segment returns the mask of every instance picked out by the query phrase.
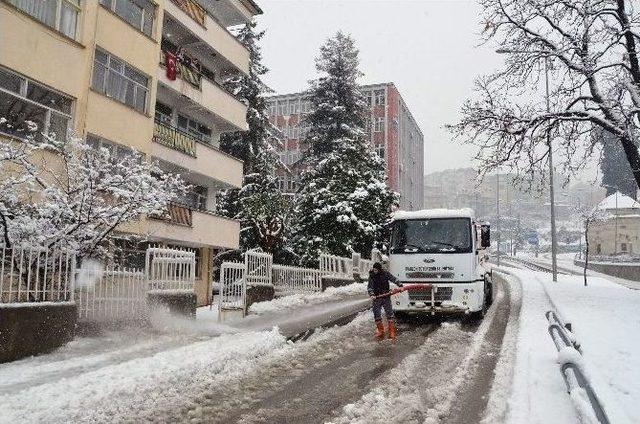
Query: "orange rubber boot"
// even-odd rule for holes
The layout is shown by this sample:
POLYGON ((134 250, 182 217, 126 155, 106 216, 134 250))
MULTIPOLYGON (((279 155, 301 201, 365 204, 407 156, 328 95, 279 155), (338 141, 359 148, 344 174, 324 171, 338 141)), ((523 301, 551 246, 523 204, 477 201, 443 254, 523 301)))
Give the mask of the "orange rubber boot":
POLYGON ((385 336, 385 332, 383 324, 381 321, 377 321, 376 324, 377 329, 374 336, 378 340, 383 340, 385 336))
POLYGON ((395 324, 393 320, 388 320, 388 325, 389 333, 388 335, 389 339, 396 340, 397 334, 396 328, 395 324))

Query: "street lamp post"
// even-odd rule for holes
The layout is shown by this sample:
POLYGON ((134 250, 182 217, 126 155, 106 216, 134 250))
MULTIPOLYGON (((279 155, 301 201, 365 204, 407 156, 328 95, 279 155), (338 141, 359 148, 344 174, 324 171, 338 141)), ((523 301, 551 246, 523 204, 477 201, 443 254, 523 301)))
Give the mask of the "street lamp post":
POLYGON ((497 265, 500 266, 500 251, 501 235, 500 212, 500 200, 499 196, 500 190, 499 169, 496 175, 496 208, 497 230, 497 265))
MULTIPOLYGON (((555 204, 554 174, 553 159, 553 152, 550 134, 550 130, 547 130, 547 139, 549 163, 550 203, 551 234, 552 248, 552 277, 554 282, 557 282, 557 244, 556 227, 555 204)), ((545 57, 545 79, 546 103, 547 113, 551 112, 550 111, 549 81, 548 68, 548 59, 545 57)))
MULTIPOLYGON (((552 265, 552 277, 554 282, 557 282, 557 242, 556 231, 555 200, 554 179, 553 154, 551 136, 549 129, 547 132, 547 140, 549 163, 550 206, 551 233, 552 265)), ((545 77, 545 90, 546 110, 548 114, 550 111, 549 77, 548 70, 548 58, 545 57, 544 65, 545 77)), ((506 49, 497 49, 495 53, 502 54, 527 53, 529 52, 506 49)))

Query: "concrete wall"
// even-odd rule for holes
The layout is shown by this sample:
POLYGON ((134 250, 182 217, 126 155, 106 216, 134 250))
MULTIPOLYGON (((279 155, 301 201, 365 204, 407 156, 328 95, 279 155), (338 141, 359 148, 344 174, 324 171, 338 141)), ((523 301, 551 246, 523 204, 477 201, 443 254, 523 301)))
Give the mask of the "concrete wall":
POLYGON ((7 362, 29 356, 47 352, 63 345, 74 338, 77 315, 77 308, 75 303, 67 302, 60 303, 44 302, 42 305, 30 303, 20 304, 0 304, 0 363, 7 362))
MULTIPOLYGON (((617 277, 634 281, 640 281, 640 264, 629 264, 593 262, 589 262, 588 269, 605 274, 617 277)), ((576 259, 573 263, 578 266, 584 267, 584 262, 576 259)))

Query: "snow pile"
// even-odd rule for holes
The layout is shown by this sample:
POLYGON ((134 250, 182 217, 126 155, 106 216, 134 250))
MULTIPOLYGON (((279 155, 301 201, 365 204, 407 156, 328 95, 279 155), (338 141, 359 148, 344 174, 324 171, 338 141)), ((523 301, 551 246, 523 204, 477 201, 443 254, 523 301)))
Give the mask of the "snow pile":
POLYGON ((551 308, 542 286, 536 277, 539 273, 521 270, 509 269, 504 271, 509 274, 508 281, 512 289, 520 284, 521 292, 521 306, 517 329, 512 326, 507 328, 491 391, 488 406, 482 423, 502 422, 515 424, 526 423, 547 423, 554 422, 566 424, 577 423, 575 410, 566 392, 566 387, 557 363, 558 353, 547 331, 548 323, 544 313, 551 308))
POLYGON ((631 423, 640 413, 640 365, 633 355, 640 347, 640 343, 634 338, 629 340, 628 335, 636 333, 640 319, 640 293, 599 278, 589 277, 589 286, 585 288, 581 276, 559 275, 559 283, 552 283, 550 274, 505 268, 511 287, 521 284, 522 301, 518 328, 507 327, 486 413, 483 422, 530 423, 559 422, 563 423, 596 422, 584 390, 573 390, 569 397, 560 369, 561 364, 572 362, 579 366, 591 383, 606 411, 611 422, 631 423), (572 324, 574 334, 582 346, 583 356, 571 347, 557 351, 547 331, 548 323, 544 313, 552 308, 551 300, 545 292, 545 287, 563 318, 572 324))
POLYGON ((31 422, 88 422, 141 421, 151 410, 171 408, 173 404, 180 405, 189 390, 195 390, 190 394, 203 393, 226 380, 250 371, 260 362, 260 358, 276 349, 287 346, 286 340, 275 329, 269 332, 245 333, 242 337, 225 335, 209 340, 162 352, 149 357, 139 358, 47 384, 31 387, 13 394, 0 396, 3 411, 0 417, 0 423, 31 422))
POLYGON ((581 344, 582 354, 582 366, 613 423, 635 422, 640 413, 640 363, 637 359, 637 353, 640 349, 640 340, 635 336, 640 325, 640 292, 613 283, 603 278, 589 277, 588 286, 584 287, 581 277, 560 275, 558 283, 554 284, 548 276, 544 283, 551 297, 566 320, 571 322, 573 332, 581 344))
POLYGON ((252 304, 249 309, 249 314, 261 314, 280 311, 297 308, 306 305, 317 304, 358 295, 366 295, 366 285, 362 283, 353 283, 349 285, 338 287, 330 287, 322 292, 318 292, 301 294, 297 294, 286 296, 269 301, 259 302, 252 304))

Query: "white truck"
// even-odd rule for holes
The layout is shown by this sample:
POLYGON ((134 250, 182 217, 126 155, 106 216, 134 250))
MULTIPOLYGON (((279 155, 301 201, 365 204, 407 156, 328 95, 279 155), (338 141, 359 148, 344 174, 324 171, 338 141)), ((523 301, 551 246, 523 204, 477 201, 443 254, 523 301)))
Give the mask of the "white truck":
POLYGON ((431 314, 452 313, 472 314, 476 318, 482 318, 493 300, 493 290, 490 272, 485 268, 486 258, 485 250, 490 245, 490 228, 488 224, 476 222, 475 215, 472 209, 451 210, 447 209, 434 209, 409 212, 398 211, 392 216, 391 237, 388 253, 388 270, 404 285, 430 283, 433 289, 408 290, 392 296, 392 304, 399 318, 412 313, 427 313, 431 314))

